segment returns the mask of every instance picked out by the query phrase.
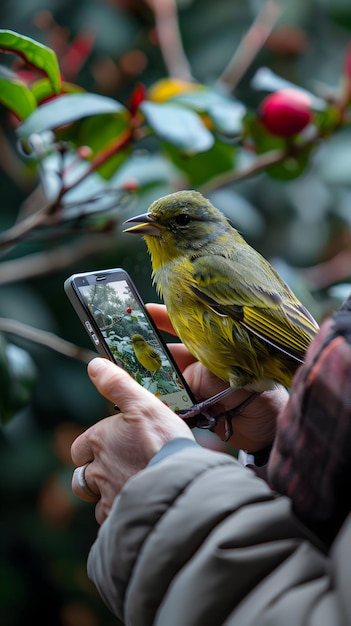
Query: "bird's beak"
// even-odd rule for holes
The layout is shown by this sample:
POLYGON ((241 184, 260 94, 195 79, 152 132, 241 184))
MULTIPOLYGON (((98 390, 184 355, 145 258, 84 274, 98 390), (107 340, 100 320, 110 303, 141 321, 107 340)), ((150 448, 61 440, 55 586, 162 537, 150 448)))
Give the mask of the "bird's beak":
POLYGON ((123 232, 135 234, 140 235, 160 236, 162 227, 157 224, 152 218, 149 214, 146 213, 130 218, 123 223, 128 224, 133 222, 137 222, 136 225, 129 228, 123 230, 123 232))

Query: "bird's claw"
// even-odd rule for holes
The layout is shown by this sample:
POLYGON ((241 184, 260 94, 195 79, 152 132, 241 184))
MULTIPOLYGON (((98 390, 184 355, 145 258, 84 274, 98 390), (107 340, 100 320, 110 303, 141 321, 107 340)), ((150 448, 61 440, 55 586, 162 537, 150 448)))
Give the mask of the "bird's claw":
POLYGON ((234 391, 234 388, 229 387, 201 402, 194 405, 189 410, 181 410, 177 412, 182 419, 186 420, 190 428, 199 427, 197 428, 208 429, 213 428, 216 424, 217 418, 209 414, 207 409, 234 391))
POLYGON ((199 405, 194 405, 188 410, 181 410, 176 412, 182 419, 186 421, 188 425, 191 429, 196 427, 203 429, 210 429, 214 427, 216 423, 217 418, 209 415, 205 412, 201 413, 200 403, 199 405))

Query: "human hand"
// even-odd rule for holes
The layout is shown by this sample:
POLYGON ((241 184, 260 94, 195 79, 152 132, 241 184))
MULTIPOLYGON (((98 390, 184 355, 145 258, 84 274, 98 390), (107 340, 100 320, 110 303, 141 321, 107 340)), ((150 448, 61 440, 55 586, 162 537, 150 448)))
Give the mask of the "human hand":
POLYGON ((88 373, 93 383, 101 394, 119 407, 121 412, 98 422, 83 433, 72 444, 71 453, 73 461, 78 467, 73 474, 72 489, 77 496, 86 501, 97 502, 95 512, 96 520, 101 524, 107 516, 115 498, 129 478, 143 469, 154 455, 160 450, 167 441, 177 437, 194 438, 191 431, 181 418, 174 413, 152 394, 137 383, 123 370, 106 359, 96 358, 88 364, 88 373), (84 479, 92 495, 88 495, 82 486, 79 479, 82 468, 86 464, 84 479))
MULTIPOLYGON (((265 392, 256 397, 243 411, 234 418, 233 423, 234 432, 228 443, 237 448, 241 448, 253 453, 273 443, 275 433, 277 416, 284 407, 289 397, 286 389, 278 385, 274 390, 265 392)), ((202 401, 214 395, 227 387, 227 383, 219 379, 193 357, 183 344, 179 343, 168 344, 169 349, 183 374, 197 401, 202 401)), ((239 388, 220 402, 213 406, 214 415, 235 408, 253 393, 239 388)), ((164 305, 150 303, 146 305, 150 314, 158 328, 171 334, 175 334, 164 305)), ((224 419, 219 419, 214 430, 222 440, 225 435, 225 428, 224 419)))

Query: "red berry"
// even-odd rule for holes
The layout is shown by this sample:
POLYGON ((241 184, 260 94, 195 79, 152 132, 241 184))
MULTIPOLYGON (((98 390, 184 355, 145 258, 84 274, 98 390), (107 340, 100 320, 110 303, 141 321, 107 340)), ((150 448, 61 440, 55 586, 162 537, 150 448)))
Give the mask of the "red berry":
POLYGON ((125 181, 122 186, 122 190, 125 191, 129 192, 136 191, 139 189, 139 184, 137 180, 132 178, 125 181))
POLYGON ((83 159, 88 159, 92 156, 93 152, 91 148, 89 146, 83 145, 84 146, 79 146, 77 149, 77 153, 80 158, 83 159))
POLYGON ((300 91, 292 89, 286 89, 271 94, 264 99, 261 104, 259 110, 259 115, 262 122, 268 131, 275 135, 286 137, 291 136, 303 130, 312 119, 311 103, 309 97, 300 91))
POLYGON ((132 310, 132 308, 131 307, 127 307, 126 309, 126 313, 131 314, 132 310))

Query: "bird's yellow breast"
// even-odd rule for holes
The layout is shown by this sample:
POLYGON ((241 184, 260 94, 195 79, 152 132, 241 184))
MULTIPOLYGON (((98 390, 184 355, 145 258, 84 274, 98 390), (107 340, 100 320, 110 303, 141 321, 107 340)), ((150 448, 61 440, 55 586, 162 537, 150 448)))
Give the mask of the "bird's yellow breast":
POLYGON ((286 367, 279 355, 274 356, 264 342, 258 341, 239 323, 228 316, 218 315, 193 292, 192 287, 196 287, 191 260, 182 258, 165 265, 153 272, 153 278, 159 292, 165 302, 172 325, 178 336, 195 358, 217 376, 234 387, 245 387, 252 390, 259 391, 272 388, 276 381, 289 387, 293 371, 286 367))
POLYGON ((174 239, 169 232, 165 231, 157 237, 153 236, 145 236, 144 238, 150 255, 152 260, 153 274, 160 269, 171 267, 172 262, 179 259, 179 250, 175 244, 174 239))
POLYGON ((248 341, 246 331, 239 326, 235 326, 230 318, 217 315, 200 299, 194 293, 191 287, 197 287, 193 275, 193 267, 190 260, 183 258, 174 261, 161 267, 152 274, 159 293, 164 300, 173 326, 179 337, 196 359, 200 361, 221 379, 231 382, 236 367, 240 367, 240 363, 249 361, 252 366, 259 369, 259 365, 255 356, 247 354, 248 341), (235 335, 236 350, 233 350, 233 335, 235 335), (255 364, 251 363, 254 358, 255 364))

